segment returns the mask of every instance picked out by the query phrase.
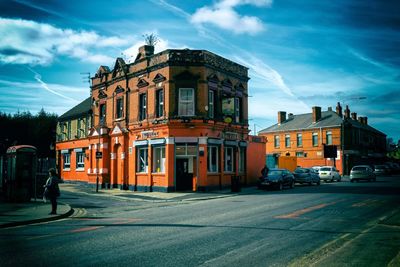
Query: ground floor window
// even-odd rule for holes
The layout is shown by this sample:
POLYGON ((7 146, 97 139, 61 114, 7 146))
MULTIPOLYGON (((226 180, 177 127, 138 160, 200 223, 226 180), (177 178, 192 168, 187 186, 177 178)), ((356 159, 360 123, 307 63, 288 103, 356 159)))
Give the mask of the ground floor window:
POLYGON ((141 172, 146 173, 148 172, 148 148, 146 147, 141 147, 137 148, 137 172, 141 172))
POLYGON ((76 155, 76 168, 79 169, 84 169, 84 167, 85 153, 83 152, 77 152, 76 155))
POLYGON ((234 164, 235 160, 234 155, 234 148, 232 147, 225 147, 225 155, 224 168, 225 172, 234 172, 234 164))
POLYGON ((246 169, 245 167, 246 163, 246 148, 242 147, 240 147, 239 150, 239 171, 240 173, 244 173, 246 169))
POLYGON ((70 169, 70 154, 68 153, 64 154, 63 155, 63 169, 70 169))
POLYGON ((162 146, 158 147, 154 147, 153 150, 153 172, 158 173, 164 173, 165 171, 165 146, 162 146))
POLYGON ((208 146, 207 153, 207 169, 209 173, 217 173, 218 171, 219 160, 218 159, 218 146, 208 146))

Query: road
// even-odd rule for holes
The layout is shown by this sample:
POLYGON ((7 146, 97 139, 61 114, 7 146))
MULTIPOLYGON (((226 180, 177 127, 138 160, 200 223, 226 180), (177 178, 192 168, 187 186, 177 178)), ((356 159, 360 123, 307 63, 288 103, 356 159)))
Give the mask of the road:
POLYGON ((282 191, 264 191, 256 190, 224 198, 196 201, 145 202, 101 197, 84 194, 63 192, 63 201, 71 204, 76 211, 72 217, 54 222, 0 230, 0 257, 2 266, 388 266, 395 266, 400 256, 400 205, 400 176, 394 177, 379 177, 377 182, 366 182, 352 183, 345 181, 338 183, 324 183, 319 186, 300 186, 282 191))

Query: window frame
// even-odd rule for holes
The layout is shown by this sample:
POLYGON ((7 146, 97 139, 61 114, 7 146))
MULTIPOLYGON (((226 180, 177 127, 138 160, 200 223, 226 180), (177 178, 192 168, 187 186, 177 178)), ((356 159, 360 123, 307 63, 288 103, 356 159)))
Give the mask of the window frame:
POLYGON ((303 146, 302 133, 297 133, 296 138, 297 143, 297 147, 301 147, 303 146))
POLYGON ((238 163, 239 164, 238 168, 238 172, 241 173, 246 173, 246 147, 239 147, 239 151, 238 156, 239 156, 238 163))
POLYGON ((143 93, 139 94, 139 121, 142 121, 147 119, 147 93, 143 93))
POLYGON ((212 119, 216 118, 215 117, 215 90, 209 89, 208 94, 208 117, 212 119))
POLYGON ((137 147, 137 172, 140 173, 148 173, 148 152, 149 148, 146 146, 139 146, 141 147, 137 147), (143 165, 141 160, 142 159, 141 154, 142 150, 144 152, 143 159, 143 165))
POLYGON ((156 92, 156 116, 157 118, 165 116, 164 115, 164 89, 157 89, 156 92))
POLYGON ((212 145, 207 147, 207 172, 210 173, 219 173, 219 146, 215 145, 212 145), (215 160, 215 164, 213 167, 213 160, 215 160), (213 153, 213 149, 214 151, 216 153, 213 153), (213 168, 214 166, 215 168, 215 169, 213 168))
POLYGON ((274 135, 274 148, 280 148, 280 136, 278 135, 274 135))
POLYGON ((291 147, 290 134, 285 134, 285 146, 286 148, 290 148, 291 147))
POLYGON ((61 155, 63 155, 63 170, 70 170, 71 165, 70 161, 71 159, 71 154, 69 153, 65 153, 61 155))
POLYGON ((76 169, 77 171, 82 170, 84 170, 85 166, 85 152, 84 150, 81 152, 76 152, 76 169))
POLYGON ((314 147, 318 146, 319 141, 318 140, 318 133, 314 132, 312 134, 312 146, 314 147))
POLYGON ((115 109, 115 119, 119 119, 124 117, 124 110, 123 110, 124 108, 123 97, 118 97, 116 98, 115 109), (118 107, 118 106, 120 102, 120 107, 118 107))
POLYGON ((195 92, 194 88, 179 88, 178 99, 178 116, 187 117, 195 116, 195 92), (191 99, 187 100, 183 100, 182 98, 184 90, 192 93, 191 99), (185 110, 183 110, 183 105, 185 105, 185 110), (192 113, 187 112, 192 109, 192 113))
POLYGON ((226 172, 233 173, 235 170, 235 154, 234 147, 230 146, 225 146, 224 149, 224 172, 226 172), (228 165, 228 157, 229 149, 231 152, 231 164, 228 165))
POLYGON ((332 145, 333 143, 332 131, 326 131, 326 145, 332 145))
POLYGON ((166 169, 165 165, 166 161, 166 146, 164 145, 162 146, 155 146, 152 148, 153 152, 153 168, 152 172, 155 173, 165 173, 165 169, 166 169), (161 161, 157 163, 157 160, 159 160, 161 161), (158 153, 159 159, 157 156, 158 153), (164 158, 164 162, 163 160, 164 158))
POLYGON ((236 123, 240 123, 241 121, 241 98, 237 97, 235 97, 234 100, 235 101, 234 104, 234 109, 235 121, 236 123))

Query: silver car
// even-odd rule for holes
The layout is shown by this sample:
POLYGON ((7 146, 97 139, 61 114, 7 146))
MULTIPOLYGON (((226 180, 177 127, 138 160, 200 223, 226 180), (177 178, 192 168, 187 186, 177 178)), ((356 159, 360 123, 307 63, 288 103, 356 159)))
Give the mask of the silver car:
POLYGON ((333 166, 324 166, 320 168, 319 173, 320 179, 324 181, 328 181, 330 182, 337 181, 341 181, 341 175, 340 175, 338 170, 333 166))
POLYGON ((351 169, 350 176, 350 181, 352 182, 362 180, 372 181, 376 181, 376 175, 371 167, 367 165, 357 165, 359 166, 355 166, 351 169))

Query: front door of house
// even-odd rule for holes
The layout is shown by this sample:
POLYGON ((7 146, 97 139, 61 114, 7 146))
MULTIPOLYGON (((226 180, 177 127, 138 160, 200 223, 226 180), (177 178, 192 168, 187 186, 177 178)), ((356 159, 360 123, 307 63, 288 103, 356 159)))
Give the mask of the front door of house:
POLYGON ((190 165, 190 159, 188 158, 177 158, 176 161, 176 191, 188 191, 188 190, 192 191, 193 189, 193 173, 190 168, 189 163, 190 165))

